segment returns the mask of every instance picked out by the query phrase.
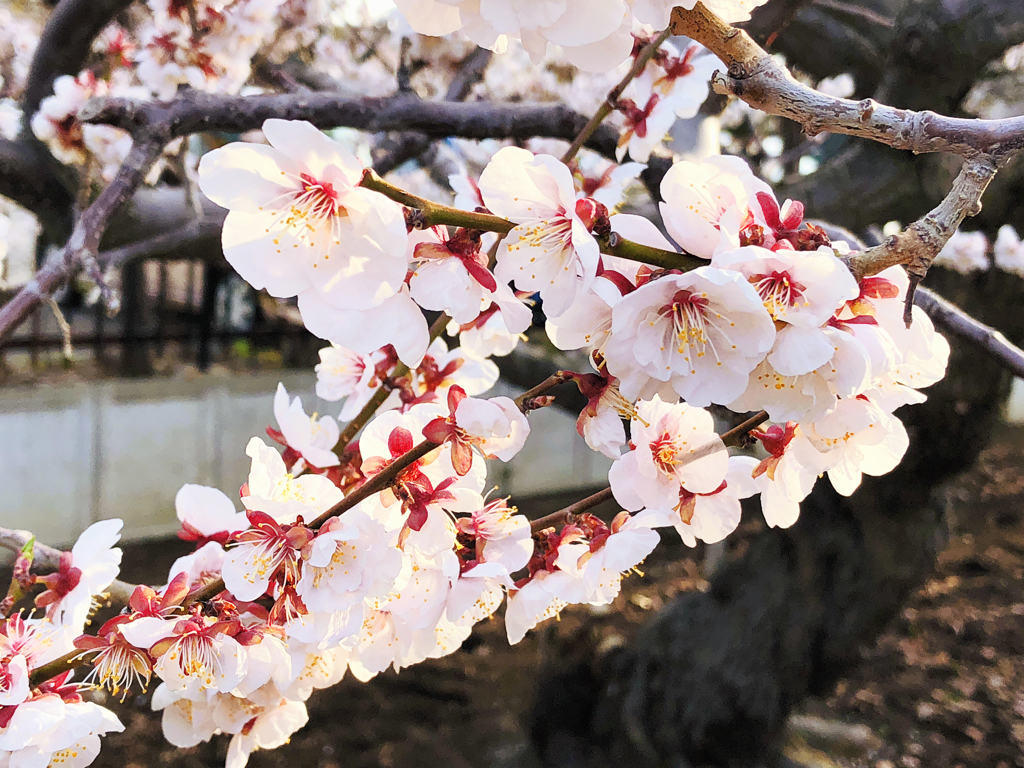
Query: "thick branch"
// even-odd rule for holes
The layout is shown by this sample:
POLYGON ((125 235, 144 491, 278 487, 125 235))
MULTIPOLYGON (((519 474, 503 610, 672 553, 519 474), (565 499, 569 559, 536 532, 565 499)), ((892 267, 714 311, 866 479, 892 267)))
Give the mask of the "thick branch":
POLYGON ((949 193, 936 208, 901 232, 888 238, 882 245, 867 249, 850 257, 847 262, 853 274, 858 280, 898 264, 906 264, 912 279, 920 282, 938 253, 967 216, 976 215, 981 209, 981 197, 996 172, 996 167, 988 158, 980 157, 965 162, 949 193))
POLYGON ((1024 351, 1010 342, 998 331, 980 322, 937 294, 922 287, 917 289, 915 303, 925 311, 936 325, 978 346, 1018 377, 1024 377, 1024 351))
MULTIPOLYGON (((473 139, 526 139, 539 136, 572 140, 587 123, 586 117, 561 104, 499 104, 424 101, 412 95, 400 94, 386 97, 344 98, 335 93, 307 93, 242 97, 227 97, 192 92, 171 102, 138 102, 126 99, 90 100, 78 114, 83 122, 113 125, 134 134, 144 125, 166 125, 172 138, 205 131, 241 132, 259 128, 267 118, 306 120, 320 128, 347 127, 371 132, 392 131, 414 131, 433 138, 459 137, 473 139)), ((585 145, 608 157, 614 157, 616 132, 608 128, 597 131, 585 145)))
POLYGON ((743 31, 729 26, 699 3, 691 12, 677 7, 673 12, 671 27, 674 33, 690 36, 707 46, 728 66, 728 74, 716 73, 712 82, 716 92, 735 95, 759 110, 791 119, 801 124, 810 136, 826 131, 868 138, 896 148, 917 152, 948 152, 970 157, 983 153, 999 160, 1024 149, 1024 116, 995 120, 981 120, 946 117, 929 111, 918 112, 893 108, 868 99, 859 102, 827 96, 795 80, 784 66, 777 63, 743 31))

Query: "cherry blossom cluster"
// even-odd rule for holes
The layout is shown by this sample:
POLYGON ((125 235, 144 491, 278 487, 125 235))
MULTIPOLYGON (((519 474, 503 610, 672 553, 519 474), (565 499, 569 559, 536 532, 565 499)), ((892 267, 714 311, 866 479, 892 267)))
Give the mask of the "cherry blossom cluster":
POLYGON ((187 84, 196 90, 235 93, 249 79, 251 58, 276 34, 283 0, 245 0, 241 2, 226 0, 204 0, 185 2, 178 0, 147 0, 151 15, 138 29, 138 49, 135 54, 136 72, 139 79, 160 99, 171 99, 180 84, 187 84))
POLYGON ((307 329, 330 341, 317 368, 318 392, 329 403, 346 399, 339 418, 363 428, 357 439, 331 415, 311 415, 279 385, 269 435, 282 452, 253 437, 245 450, 253 463, 237 503, 216 489, 186 484, 175 499, 183 538, 197 544, 196 552, 175 562, 162 588, 138 587, 123 613, 83 636, 93 600, 116 575, 111 522, 90 529, 35 599, 42 618, 11 616, 7 638, 58 630, 93 666, 79 684, 65 672, 30 685, 31 674, 53 657, 12 642, 2 666, 12 698, 0 738, 1 749, 72 750, 87 765, 101 734, 119 727, 104 710, 81 700, 80 686, 103 686, 118 694, 160 679, 152 698, 169 742, 185 748, 223 733, 231 736, 228 765, 240 768, 254 749, 277 747, 306 722, 307 697, 350 672, 359 680, 456 651, 478 622, 504 604, 510 643, 569 604, 606 605, 660 539, 659 528, 673 527, 687 544, 720 541, 738 526, 742 499, 758 494, 769 525, 793 525, 802 500, 823 473, 842 494, 897 466, 909 442, 894 409, 924 399, 919 390, 942 377, 950 348, 920 311, 908 329, 902 318, 908 278, 899 266, 857 282, 841 258, 849 249, 804 219, 800 202, 780 202, 739 158, 676 162, 661 182, 661 214, 669 239, 649 219, 613 211, 612 184, 587 184, 587 177, 552 156, 510 146, 497 151, 477 179, 456 178, 465 211, 423 201, 421 210, 401 206, 406 194, 375 179, 350 151, 306 123, 269 119, 262 130, 267 143, 233 143, 202 156, 199 188, 227 210, 222 239, 225 257, 247 282, 279 298, 295 298, 307 329), (559 349, 586 351, 592 370, 562 373, 588 400, 576 424, 587 445, 612 459, 609 495, 623 509, 608 522, 584 510, 539 531, 504 498, 485 498, 487 460, 511 461, 531 431, 525 413, 546 403, 479 398, 498 378, 491 356, 509 353, 540 310, 548 338, 559 349), (740 412, 764 409, 773 424, 752 431, 762 455, 731 455, 706 407, 713 403, 740 412), (629 243, 638 261, 610 254, 614 244, 629 243), (44 732, 42 706, 65 713, 44 732), (438 210, 467 226, 430 225, 438 210), (69 747, 66 722, 82 713, 69 747), (444 330, 460 341, 451 350, 439 336, 444 330), (443 313, 429 329, 424 312, 443 313))
POLYGON ((19 613, 0 619, 0 764, 13 766, 65 765, 80 768, 89 765, 99 753, 101 735, 124 730, 114 713, 82 697, 83 686, 89 687, 89 676, 76 681, 72 671, 64 671, 36 684, 31 680, 34 672, 59 658, 75 653, 75 639, 81 636, 98 597, 110 586, 118 572, 122 552, 114 546, 120 538, 121 520, 108 520, 93 525, 81 535, 71 551, 62 554, 57 571, 42 578, 28 574, 31 561, 20 558, 15 568, 15 582, 26 588, 42 583, 44 590, 35 596, 36 614, 26 617, 19 613))
POLYGON ((131 137, 126 131, 104 125, 81 124, 77 118, 78 111, 88 99, 100 96, 115 96, 147 99, 150 93, 144 88, 131 85, 126 72, 121 71, 109 80, 98 79, 89 69, 74 77, 65 74, 54 81, 54 94, 42 100, 39 110, 31 118, 31 128, 36 137, 46 144, 55 158, 65 164, 84 166, 91 160, 96 160, 101 178, 107 182, 111 180, 131 148, 131 137))
MULTIPOLYGON (((212 199, 230 209, 224 234, 225 255, 247 280, 279 297, 296 296, 307 328, 335 344, 323 352, 322 391, 349 397, 345 416, 353 416, 388 379, 389 359, 420 366, 429 338, 421 309, 447 312, 454 330, 469 332, 500 315, 504 338, 526 330, 533 315, 519 297, 533 295, 541 302, 549 338, 559 349, 587 349, 596 372, 576 376, 591 405, 580 415, 580 430, 590 446, 616 460, 612 488, 623 507, 633 510, 659 508, 627 485, 641 477, 661 481, 675 472, 677 451, 666 428, 638 441, 652 419, 643 414, 657 403, 674 409, 722 405, 739 412, 764 409, 779 426, 757 433, 773 460, 749 472, 756 484, 732 482, 737 499, 759 490, 769 523, 791 525, 815 478, 827 472, 839 491, 851 494, 864 474, 881 474, 893 468, 906 449, 906 435, 893 410, 923 397, 916 390, 940 379, 949 348, 920 311, 908 330, 901 317, 908 279, 899 268, 857 283, 839 257, 849 249, 804 220, 800 202, 778 203, 771 190, 735 157, 676 163, 662 181, 662 216, 673 244, 643 217, 608 213, 607 206, 579 190, 571 170, 553 157, 509 146, 497 152, 477 180, 461 180, 463 206, 504 217, 513 226, 497 245, 493 271, 480 246, 485 236, 480 230, 405 227, 399 206, 367 187, 356 161, 307 125, 269 121, 266 132, 271 147, 232 145, 206 155, 200 168, 201 186, 212 199), (609 232, 667 254, 682 252, 707 261, 697 269, 658 269, 599 252, 609 232), (370 239, 351 210, 358 200, 389 224, 373 240, 374 254, 356 265, 355 245, 335 254, 331 247, 370 239), (663 456, 646 475, 632 466, 644 450, 663 456), (627 441, 621 418, 632 419, 627 457, 619 456, 627 441), (382 246, 384 230, 395 238, 389 252, 382 246)), ((710 488, 674 484, 680 525, 693 525, 693 494, 712 494, 727 487, 724 464, 710 488)), ((406 409, 420 396, 410 384, 392 389, 388 406, 406 409)), ((698 520, 697 529, 681 529, 687 539, 717 540, 698 520)), ((731 525, 707 524, 708 530, 732 530, 738 518, 738 504, 729 504, 731 525)))
MULTIPOLYGON (((456 651, 479 622, 502 609, 510 643, 571 604, 607 605, 671 527, 688 546, 721 541, 739 525, 743 500, 757 495, 767 525, 790 527, 819 477, 847 496, 868 476, 891 472, 909 446, 897 412, 943 376, 950 348, 919 309, 904 323, 908 278, 900 266, 856 280, 847 265, 850 248, 805 219, 801 202, 783 201, 737 157, 677 160, 660 182, 660 221, 620 211, 627 190, 676 120, 695 116, 719 61, 695 42, 682 49, 665 41, 610 106, 622 117, 617 165, 586 154, 560 161, 550 143, 509 146, 486 141, 462 153, 467 169, 448 178, 455 204, 441 205, 379 178, 359 159, 364 153, 300 121, 267 120, 260 135, 213 149, 198 158, 198 187, 226 211, 221 242, 226 261, 254 288, 296 305, 307 330, 326 341, 316 368, 316 394, 339 410, 312 414, 280 384, 272 399, 276 423, 246 445, 250 471, 236 498, 201 485, 185 484, 174 499, 182 538, 197 548, 174 563, 161 586, 138 586, 117 616, 90 628, 96 607, 118 574, 120 520, 92 525, 48 576, 30 576, 31 555, 22 553, 8 599, 0 603, 0 766, 89 765, 104 734, 122 729, 114 714, 86 698, 90 686, 121 696, 149 687, 167 739, 181 748, 229 735, 228 767, 243 768, 253 750, 278 747, 306 723, 308 697, 350 673, 360 681, 456 651), (488 461, 512 461, 528 441, 531 412, 550 404, 554 386, 575 386, 587 401, 576 422, 582 440, 609 460, 608 489, 542 522, 531 521, 487 485, 488 461), (499 377, 495 361, 542 331, 554 348, 576 352, 582 371, 563 371, 518 400, 485 396, 499 377), (760 414, 745 422, 747 450, 722 431, 708 407, 760 414), (615 500, 616 514, 600 517, 590 511, 600 500, 615 500)), ((354 41, 317 35, 329 4, 274 0, 151 0, 129 26, 108 28, 95 44, 96 65, 58 81, 29 123, 58 159, 111 174, 129 149, 125 133, 77 123, 78 109, 94 94, 169 99, 180 86, 233 93, 249 82, 255 53, 279 62, 297 48, 311 48, 343 72, 354 71, 354 41)), ((535 62, 556 46, 577 66, 607 69, 640 54, 676 3, 659 0, 554 1, 398 0, 411 28, 429 35, 460 30, 478 44, 501 50, 514 38, 535 62)), ((959 269, 986 261, 987 242, 960 234, 939 259, 959 269)), ((1015 272, 1024 247, 1006 227, 994 245, 996 265, 1015 272)), ((728 21, 744 20, 762 0, 706 0, 706 7, 728 21)), ((458 43, 434 51, 420 39, 427 60, 466 52, 458 43)), ((363 7, 360 21, 387 26, 363 7)))
MULTIPOLYGON (((460 31, 479 45, 503 53, 511 40, 519 40, 535 64, 544 57, 550 45, 559 46, 570 63, 584 70, 605 71, 616 66, 627 58, 633 46, 632 33, 635 22, 663 29, 668 26, 671 10, 677 5, 690 10, 696 5, 696 0, 619 0, 543 2, 538 0, 510 3, 469 0, 395 0, 398 6, 414 30, 422 34, 440 36, 460 31)), ((752 10, 768 0, 710 0, 703 5, 727 22, 748 20, 752 10)))
POLYGON ((1002 225, 994 242, 990 242, 987 236, 981 231, 969 232, 957 230, 937 256, 934 263, 938 266, 953 270, 964 275, 991 269, 993 265, 1000 270, 1024 277, 1024 245, 1016 231, 1011 225, 1002 225))

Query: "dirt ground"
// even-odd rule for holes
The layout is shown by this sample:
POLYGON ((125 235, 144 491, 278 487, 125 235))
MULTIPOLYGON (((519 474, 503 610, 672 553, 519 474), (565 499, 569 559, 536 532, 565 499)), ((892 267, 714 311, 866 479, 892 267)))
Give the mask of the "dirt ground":
MULTIPOLYGON (((862 664, 827 699, 807 702, 793 726, 788 754, 809 766, 871 766, 878 768, 933 766, 1024 767, 1024 459, 1024 428, 1006 429, 983 455, 978 466, 950 490, 950 543, 941 555, 935 574, 924 583, 874 646, 864 651, 862 664), (839 725, 844 738, 816 740, 805 724, 823 719, 839 725)), ((249 764, 255 768, 295 766, 410 768, 414 766, 533 768, 522 726, 538 673, 551 649, 589 632, 597 643, 618 643, 680 591, 702 588, 700 550, 689 550, 668 533, 665 542, 643 566, 644 575, 627 578, 623 593, 609 609, 573 608, 514 647, 508 647, 501 618, 481 623, 459 653, 361 684, 349 677, 333 689, 317 692, 308 703, 310 722, 282 749, 254 754, 249 764)), ((96 768, 178 766, 185 768, 222 765, 227 749, 226 736, 185 751, 172 748, 161 738, 159 717, 149 711, 149 696, 141 695, 116 708, 127 728, 124 733, 107 737, 96 768)), ((125 560, 125 580, 158 579, 183 548, 180 542, 162 542, 128 548, 125 560)), ((546 499, 524 510, 535 517, 559 505, 561 499, 546 499)), ((752 523, 736 539, 738 548, 758 524, 752 523)))

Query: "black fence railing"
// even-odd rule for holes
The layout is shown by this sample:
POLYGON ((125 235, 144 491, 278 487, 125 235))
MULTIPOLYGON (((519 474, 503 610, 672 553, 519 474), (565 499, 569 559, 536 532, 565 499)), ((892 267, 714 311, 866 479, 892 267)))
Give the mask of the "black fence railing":
MULTIPOLYGON (((100 305, 87 306, 78 292, 69 291, 58 303, 69 329, 76 360, 91 358, 99 367, 113 375, 137 377, 153 374, 155 363, 171 354, 176 363, 191 364, 203 371, 216 362, 257 363, 271 355, 276 366, 296 367, 313 365, 324 342, 312 336, 296 320, 297 310, 262 296, 222 263, 213 264, 199 260, 181 261, 153 259, 128 263, 121 273, 121 311, 111 318, 100 305)), ((66 338, 53 312, 45 304, 7 340, 0 344, 0 372, 17 354, 33 368, 61 355, 66 338)))

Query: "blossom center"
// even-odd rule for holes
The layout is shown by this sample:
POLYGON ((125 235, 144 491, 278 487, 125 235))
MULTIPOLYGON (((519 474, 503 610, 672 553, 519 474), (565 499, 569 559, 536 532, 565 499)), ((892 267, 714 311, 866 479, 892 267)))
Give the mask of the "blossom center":
POLYGON ((555 218, 540 220, 528 225, 521 225, 522 231, 519 236, 519 241, 529 247, 540 249, 543 256, 551 253, 560 254, 568 249, 571 244, 572 222, 569 216, 563 214, 555 218))
POLYGON ((690 356, 691 351, 697 358, 704 357, 709 346, 717 358, 709 332, 710 324, 708 316, 708 299, 686 290, 679 290, 673 297, 671 303, 662 308, 660 314, 670 319, 679 354, 685 355, 684 360, 691 363, 690 356))
POLYGON ((219 676, 221 669, 220 661, 215 650, 212 638, 199 631, 189 631, 178 639, 168 651, 171 660, 176 662, 184 676, 192 676, 202 678, 207 685, 212 685, 215 677, 219 676))
POLYGON ((651 451, 654 462, 663 473, 672 474, 675 466, 678 462, 677 457, 682 448, 677 444, 675 437, 666 432, 659 437, 650 444, 651 451))
POLYGON ((765 307, 775 320, 785 313, 787 309, 803 301, 803 293, 806 287, 791 278, 787 272, 774 271, 769 274, 761 274, 752 276, 749 280, 762 299, 765 307))
POLYGON ((93 670, 85 680, 86 683, 109 688, 114 695, 121 693, 122 702, 134 683, 144 691, 151 677, 150 665, 145 655, 140 651, 120 642, 116 642, 101 651, 93 661, 93 670))

